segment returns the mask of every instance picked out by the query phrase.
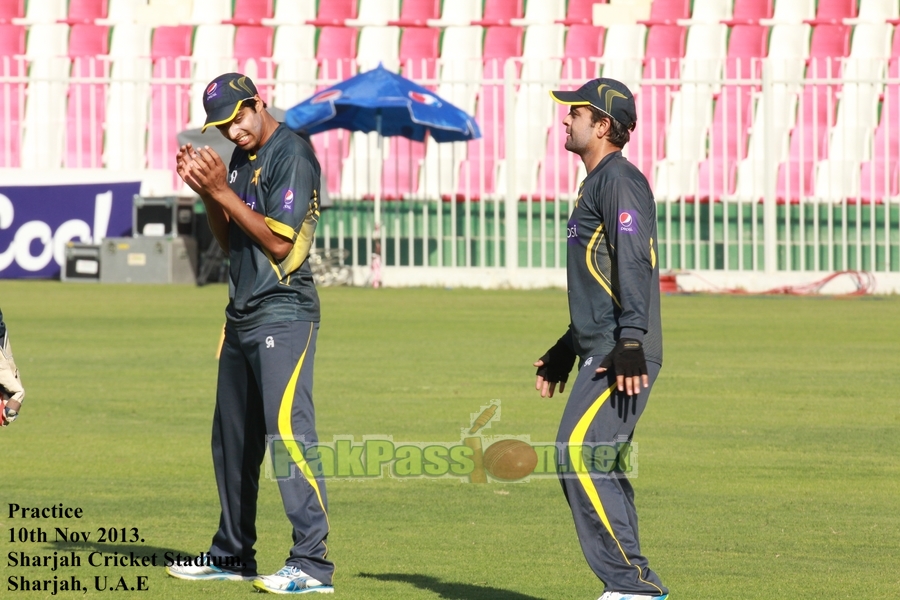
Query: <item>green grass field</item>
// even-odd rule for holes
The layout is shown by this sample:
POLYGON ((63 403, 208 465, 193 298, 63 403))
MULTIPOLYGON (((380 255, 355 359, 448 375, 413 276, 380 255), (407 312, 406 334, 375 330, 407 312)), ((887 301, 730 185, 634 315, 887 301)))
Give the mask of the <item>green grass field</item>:
MULTIPOLYGON (((900 298, 815 298, 671 296, 663 298, 666 362, 638 430, 639 475, 635 480, 644 551, 671 591, 671 600, 898 598, 900 586, 900 413, 899 408, 900 298)), ((209 448, 216 366, 214 357, 227 293, 225 287, 111 286, 1 281, 0 301, 28 394, 19 422, 0 432, 0 598, 51 598, 48 592, 11 592, 8 577, 79 579, 88 587, 87 597, 109 595, 93 589, 96 575, 114 587, 122 575, 130 587, 143 575, 149 591, 116 593, 113 598, 244 598, 253 593, 249 583, 177 581, 166 577, 162 568, 89 567, 90 552, 148 555, 168 551, 195 554, 206 550, 217 523, 218 507, 209 448), (7 504, 79 506, 85 511, 81 521, 9 519, 7 504), (11 568, 9 552, 33 555, 73 551, 86 563, 75 569, 11 568), (49 532, 63 526, 92 533, 87 543, 13 542, 9 540, 38 526, 49 532), (143 543, 98 543, 100 528, 138 528, 143 543)), ((502 418, 486 434, 530 435, 534 441, 553 441, 564 398, 541 399, 534 393, 532 363, 563 331, 568 317, 564 291, 391 290, 323 289, 315 390, 319 436, 386 434, 398 441, 455 442, 473 414, 493 399, 502 400, 502 418)), ((476 485, 448 479, 329 481, 331 556, 337 565, 335 599, 594 600, 603 590, 581 556, 567 507, 555 480, 476 485)), ((291 540, 275 483, 261 482, 259 559, 262 572, 279 569, 291 540)))

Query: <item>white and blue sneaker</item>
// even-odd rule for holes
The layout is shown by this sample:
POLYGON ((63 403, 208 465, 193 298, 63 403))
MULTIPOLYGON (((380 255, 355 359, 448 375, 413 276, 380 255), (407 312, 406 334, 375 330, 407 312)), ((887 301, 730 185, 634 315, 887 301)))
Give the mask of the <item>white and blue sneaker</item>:
POLYGON ((245 576, 239 573, 221 569, 213 565, 208 565, 198 566, 187 564, 185 565, 174 565, 166 567, 166 573, 173 577, 186 580, 221 580, 244 581, 251 581, 258 578, 255 576, 245 576))
POLYGON ((299 567, 285 566, 274 574, 257 578, 253 585, 258 591, 279 594, 334 593, 333 585, 326 585, 302 571, 299 567))
POLYGON ((668 594, 657 596, 644 595, 613 592, 606 592, 597 600, 665 600, 668 598, 668 594))

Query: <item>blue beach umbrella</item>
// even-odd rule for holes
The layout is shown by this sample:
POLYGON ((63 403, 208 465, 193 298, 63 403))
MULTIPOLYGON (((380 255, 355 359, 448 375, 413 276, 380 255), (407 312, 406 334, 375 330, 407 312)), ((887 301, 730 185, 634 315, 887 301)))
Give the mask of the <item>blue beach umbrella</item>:
POLYGON ((319 92, 286 112, 285 124, 293 130, 303 130, 311 134, 339 128, 367 133, 375 131, 382 136, 401 136, 417 141, 424 141, 426 132, 438 142, 466 141, 482 137, 479 128, 473 117, 416 83, 386 69, 380 64, 376 68, 357 75, 319 92))
MULTIPOLYGON (((380 63, 376 68, 357 75, 319 92, 285 112, 285 124, 295 131, 305 130, 310 135, 337 128, 367 133, 376 132, 379 137, 379 149, 383 136, 401 136, 417 141, 424 141, 427 132, 437 143, 479 139, 482 133, 473 117, 425 88, 408 79, 386 69, 380 63)), ((379 178, 374 205, 374 219, 377 228, 380 223, 381 186, 379 178)))

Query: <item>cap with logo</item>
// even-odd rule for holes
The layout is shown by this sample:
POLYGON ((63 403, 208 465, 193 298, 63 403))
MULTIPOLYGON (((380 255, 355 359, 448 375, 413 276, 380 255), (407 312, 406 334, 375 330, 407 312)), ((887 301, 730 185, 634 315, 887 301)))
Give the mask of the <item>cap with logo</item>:
POLYGON ((226 73, 215 78, 207 87, 203 95, 203 104, 207 117, 201 131, 205 131, 209 126, 217 126, 229 122, 234 119, 243 101, 251 99, 258 94, 258 90, 250 78, 238 73, 226 73))
POLYGON ((633 95, 626 85, 616 80, 607 78, 599 78, 587 82, 577 90, 571 91, 551 91, 550 94, 555 101, 561 104, 572 105, 590 105, 613 118, 629 130, 633 132, 636 122, 636 109, 633 95))

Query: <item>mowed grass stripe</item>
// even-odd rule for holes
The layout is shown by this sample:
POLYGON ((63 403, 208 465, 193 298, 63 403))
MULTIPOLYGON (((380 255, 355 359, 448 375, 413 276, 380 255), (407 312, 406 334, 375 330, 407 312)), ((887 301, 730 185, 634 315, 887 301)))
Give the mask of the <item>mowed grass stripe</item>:
MULTIPOLYGON (((672 599, 892 598, 899 584, 900 522, 895 506, 900 490, 898 382, 900 298, 846 298, 668 296, 663 298, 666 363, 637 432, 639 475, 635 480, 644 551, 672 591, 672 599)), ((1 281, 0 301, 28 393, 21 420, 0 433, 3 468, 0 490, 0 596, 46 598, 47 592, 7 593, 7 577, 49 578, 75 575, 92 586, 94 576, 148 576, 149 589, 140 598, 243 598, 252 593, 249 583, 187 583, 166 578, 161 568, 22 569, 8 566, 9 551, 43 554, 72 549, 85 558, 89 552, 196 553, 206 550, 217 523, 218 507, 209 448, 216 368, 215 355, 227 293, 224 286, 110 286, 1 281), (83 507, 86 515, 74 528, 96 532, 87 544, 9 543, 10 528, 73 526, 65 521, 29 522, 6 518, 8 502, 40 506, 60 503, 83 507), (97 527, 139 527, 145 543, 102 544, 95 542, 97 527)), ((323 289, 315 389, 319 436, 391 435, 395 441, 454 442, 480 407, 500 398, 503 413, 485 435, 529 435, 533 441, 553 441, 564 398, 541 399, 533 392, 533 362, 566 329, 567 311, 564 291, 395 290, 323 289)), ((476 485, 444 480, 328 481, 333 532, 328 543, 338 567, 335 598, 394 599, 445 598, 506 600, 595 599, 603 589, 582 559, 566 505, 555 480, 476 485)), ((264 572, 279 568, 291 539, 275 484, 261 482, 258 557, 264 572)))

